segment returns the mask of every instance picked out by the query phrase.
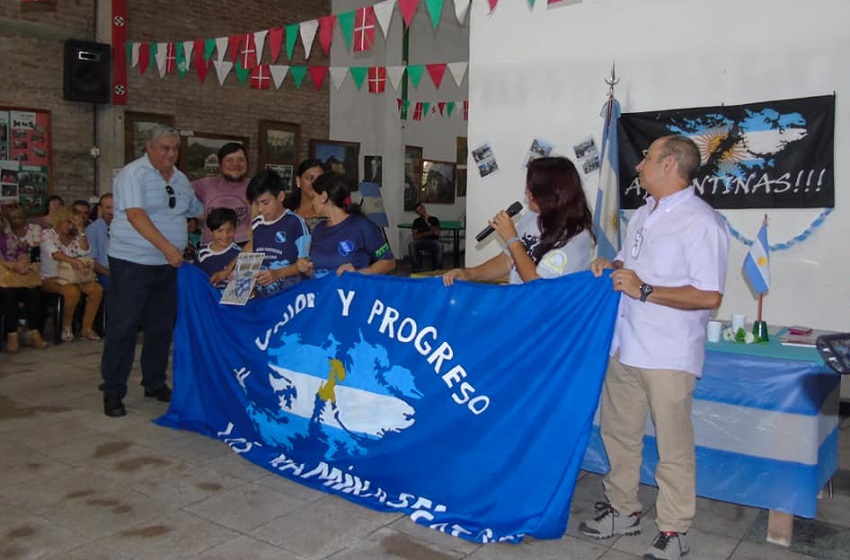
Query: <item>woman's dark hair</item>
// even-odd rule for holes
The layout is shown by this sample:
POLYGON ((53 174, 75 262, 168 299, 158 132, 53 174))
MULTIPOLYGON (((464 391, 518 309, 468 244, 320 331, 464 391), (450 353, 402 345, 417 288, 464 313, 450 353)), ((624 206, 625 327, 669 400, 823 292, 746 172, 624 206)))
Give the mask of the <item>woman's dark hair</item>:
POLYGON ((61 196, 57 195, 52 195, 46 200, 44 208, 44 215, 47 215, 49 211, 51 201, 57 200, 60 201, 62 206, 64 206, 64 200, 61 196))
POLYGON ((226 223, 231 223, 234 228, 237 226, 238 218, 236 211, 230 208, 220 207, 210 211, 205 220, 205 224, 210 231, 214 231, 216 230, 226 223))
POLYGON ((569 159, 562 157, 546 157, 533 160, 528 166, 526 184, 530 194, 539 207, 538 225, 541 233, 540 241, 533 251, 532 260, 536 263, 550 250, 563 246, 573 237, 584 231, 588 231, 596 242, 592 224, 592 215, 585 196, 579 174, 575 166, 569 159))
POLYGON ((344 210, 348 213, 359 213, 359 206, 351 204, 350 194, 352 189, 349 181, 345 176, 335 173, 325 173, 316 179, 312 186, 316 194, 327 193, 329 200, 336 206, 344 210))
POLYGON ((302 193, 301 189, 297 184, 296 179, 304 174, 308 170, 314 167, 319 167, 326 171, 325 166, 319 159, 313 158, 309 158, 304 160, 297 166, 295 175, 293 177, 293 183, 291 193, 287 195, 284 204, 285 207, 293 211, 296 211, 300 205, 302 193))
POLYGON ((231 154, 240 151, 242 151, 245 156, 246 164, 248 160, 247 157, 247 153, 244 148, 242 144, 235 142, 229 142, 221 146, 217 154, 219 164, 226 157, 231 154))

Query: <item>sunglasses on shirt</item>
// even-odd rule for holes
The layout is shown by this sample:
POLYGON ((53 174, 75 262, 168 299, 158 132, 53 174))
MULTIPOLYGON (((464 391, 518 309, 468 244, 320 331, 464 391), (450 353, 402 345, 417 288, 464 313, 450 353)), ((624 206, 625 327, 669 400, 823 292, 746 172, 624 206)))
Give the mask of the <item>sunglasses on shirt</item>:
POLYGON ((171 185, 166 184, 165 189, 169 197, 168 203, 169 209, 174 209, 176 205, 176 197, 174 189, 171 185))

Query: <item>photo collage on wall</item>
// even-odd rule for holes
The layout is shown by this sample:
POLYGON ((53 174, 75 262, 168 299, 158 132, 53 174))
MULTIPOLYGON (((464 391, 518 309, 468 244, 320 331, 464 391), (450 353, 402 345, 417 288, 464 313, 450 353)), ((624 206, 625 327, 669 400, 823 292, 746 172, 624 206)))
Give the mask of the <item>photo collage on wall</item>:
POLYGON ((0 110, 0 204, 19 202, 28 213, 34 214, 42 212, 49 191, 49 147, 49 114, 40 112, 8 110, 0 110))

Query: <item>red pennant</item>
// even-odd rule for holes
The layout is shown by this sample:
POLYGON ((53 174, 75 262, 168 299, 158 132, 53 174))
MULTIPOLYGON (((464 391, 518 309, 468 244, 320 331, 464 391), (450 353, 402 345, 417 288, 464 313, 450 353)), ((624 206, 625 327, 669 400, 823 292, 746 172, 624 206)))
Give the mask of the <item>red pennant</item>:
POLYGON ((244 69, 254 70, 258 64, 258 60, 254 35, 252 34, 245 34, 239 44, 240 45, 239 54, 239 62, 244 69))
POLYGON ((372 5, 356 10, 354 34, 354 44, 353 51, 358 52, 371 50, 374 43, 375 27, 375 14, 372 5))
POLYGON ((445 72, 447 67, 447 63, 438 63, 434 64, 427 64, 426 68, 436 88, 439 89, 445 72))
POLYGON ((401 112, 403 101, 401 98, 397 98, 397 103, 398 111, 401 112))
POLYGON ((463 120, 468 121, 469 113, 469 104, 468 100, 464 100, 463 103, 463 120))
POLYGON ((317 91, 321 89, 325 78, 328 73, 329 69, 327 66, 311 66, 307 68, 309 72, 314 85, 317 91))
POLYGON ((141 43, 139 50, 139 59, 138 64, 140 73, 143 74, 145 73, 148 67, 150 58, 150 43, 141 43))
POLYGON ((174 43, 167 43, 166 49, 165 66, 165 74, 173 74, 176 69, 176 56, 175 47, 174 43))
POLYGON ((498 3, 498 0, 488 0, 488 3, 490 8, 489 12, 492 12, 496 7, 498 3))
POLYGON ((414 16, 420 0, 398 0, 397 3, 402 16, 405 23, 406 27, 410 27, 412 20, 414 16))
POLYGON ((193 50, 194 65, 196 72, 201 83, 205 81, 208 71, 210 62, 204 59, 205 40, 195 40, 193 50))
POLYGON ((276 62, 280 52, 284 34, 284 27, 269 29, 268 38, 271 61, 272 63, 276 62))
POLYGON ((446 104, 446 102, 438 102, 437 106, 440 114, 442 116, 444 116, 444 112, 446 104))
POLYGON ((270 70, 268 65, 256 65, 258 66, 251 71, 250 84, 251 89, 269 89, 271 78, 270 70))
POLYGON ((231 55, 232 62, 235 64, 239 61, 240 49, 239 47, 241 43, 242 37, 241 35, 231 35, 228 39, 228 48, 231 55))
POLYGON ((384 67, 370 67, 368 70, 367 81, 368 79, 368 91, 371 93, 384 93, 387 79, 386 68, 384 67))
POLYGON ((318 35, 319 37, 321 48, 326 55, 329 55, 333 36, 334 25, 336 21, 336 16, 332 14, 331 15, 325 16, 318 19, 319 25, 318 35))
POLYGON ((414 108, 413 120, 422 120, 423 118, 423 110, 424 112, 423 102, 416 102, 414 108))

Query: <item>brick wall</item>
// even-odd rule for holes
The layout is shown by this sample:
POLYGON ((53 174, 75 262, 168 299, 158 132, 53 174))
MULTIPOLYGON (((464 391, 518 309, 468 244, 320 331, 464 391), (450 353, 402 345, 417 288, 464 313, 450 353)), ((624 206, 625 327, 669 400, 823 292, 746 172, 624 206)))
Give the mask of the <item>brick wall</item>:
MULTIPOLYGON (((84 198, 96 193, 94 164, 88 150, 94 145, 94 109, 90 103, 62 101, 64 41, 69 38, 93 40, 96 16, 94 0, 61 0, 52 11, 37 10, 23 13, 20 2, 10 0, 0 3, 0 71, 5 78, 0 94, 0 104, 52 111, 53 191, 68 198, 84 198)), ((135 69, 129 69, 129 101, 126 107, 99 108, 99 118, 120 122, 124 110, 170 114, 175 116, 177 127, 185 130, 250 137, 249 156, 254 173, 258 155, 258 120, 263 119, 300 123, 301 127, 300 158, 306 157, 309 138, 326 138, 328 133, 329 79, 318 93, 307 76, 298 90, 290 77, 279 90, 259 91, 238 83, 234 72, 221 87, 212 67, 203 85, 193 71, 183 80, 172 74, 161 79, 155 67, 142 75, 135 69)), ((128 0, 128 36, 131 41, 182 41, 208 38, 255 31, 316 18, 331 13, 330 0, 250 0, 234 3, 209 0, 178 2, 171 0, 128 0)), ((328 63, 316 40, 309 60, 309 64, 324 65, 328 63)), ((303 49, 299 39, 291 63, 304 63, 303 49)), ((100 145, 102 151, 123 154, 123 146, 100 145)), ((109 10, 110 1, 99 0, 99 10, 109 10)), ((285 51, 277 61, 286 65, 285 51)))

